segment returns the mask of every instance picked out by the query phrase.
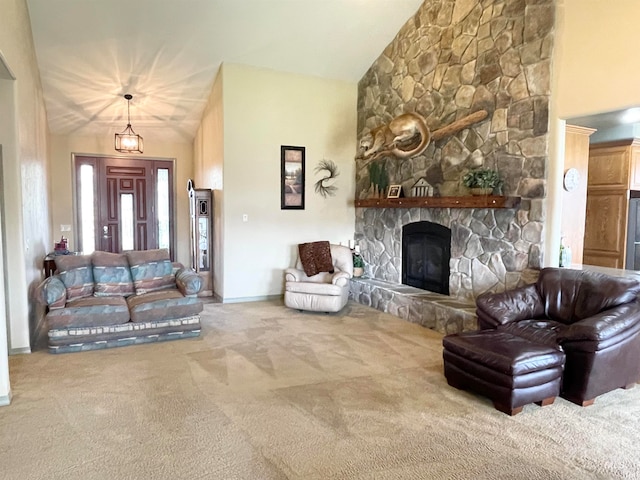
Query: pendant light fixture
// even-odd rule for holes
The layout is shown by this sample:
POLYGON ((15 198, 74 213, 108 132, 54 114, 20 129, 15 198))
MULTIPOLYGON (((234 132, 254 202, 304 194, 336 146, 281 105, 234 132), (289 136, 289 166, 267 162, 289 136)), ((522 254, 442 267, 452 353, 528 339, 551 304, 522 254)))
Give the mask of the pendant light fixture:
POLYGON ((115 133, 115 150, 119 152, 128 153, 143 153, 143 138, 139 135, 135 133, 131 126, 129 104, 133 96, 129 94, 125 94, 124 97, 127 101, 127 112, 128 122, 126 128, 120 133, 115 133))

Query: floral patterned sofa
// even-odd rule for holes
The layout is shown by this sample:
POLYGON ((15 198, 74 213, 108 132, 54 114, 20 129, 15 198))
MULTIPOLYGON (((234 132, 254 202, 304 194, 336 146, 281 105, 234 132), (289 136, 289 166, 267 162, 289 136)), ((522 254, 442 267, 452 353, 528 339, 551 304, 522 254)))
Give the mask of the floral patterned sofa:
POLYGON ((90 255, 60 255, 55 258, 56 274, 44 280, 37 289, 38 300, 49 307, 46 317, 48 332, 48 345, 50 353, 60 353, 90 350, 198 336, 200 332, 200 316, 203 306, 196 294, 202 289, 202 280, 196 273, 180 264, 171 262, 167 249, 132 251, 119 254, 97 251, 90 255))

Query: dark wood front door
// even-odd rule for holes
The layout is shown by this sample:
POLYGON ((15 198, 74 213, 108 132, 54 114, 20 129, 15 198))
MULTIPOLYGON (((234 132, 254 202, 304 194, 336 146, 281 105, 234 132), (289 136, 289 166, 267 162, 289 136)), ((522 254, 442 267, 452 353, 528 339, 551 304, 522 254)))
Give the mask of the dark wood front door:
POLYGON ((85 252, 99 250, 117 253, 128 250, 143 250, 162 247, 170 249, 173 259, 173 220, 171 216, 173 209, 173 165, 172 161, 130 158, 90 157, 76 157, 76 198, 80 248, 85 252))
POLYGON ((101 250, 111 252, 120 252, 124 250, 143 250, 156 247, 157 242, 151 201, 154 197, 152 176, 153 166, 153 161, 145 160, 116 159, 106 158, 100 167, 101 173, 99 177, 99 197, 100 201, 98 242, 101 250))

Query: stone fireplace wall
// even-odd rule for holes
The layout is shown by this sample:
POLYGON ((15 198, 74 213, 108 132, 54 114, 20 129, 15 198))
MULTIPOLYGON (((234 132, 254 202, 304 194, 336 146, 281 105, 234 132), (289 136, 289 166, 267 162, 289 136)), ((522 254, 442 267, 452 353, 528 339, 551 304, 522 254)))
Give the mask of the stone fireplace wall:
MULTIPOLYGON (((423 155, 408 159, 389 157, 375 160, 388 177, 389 184, 401 184, 407 197, 419 179, 425 179, 439 196, 468 195, 460 180, 468 170, 483 166, 497 169, 504 181, 503 195, 522 197, 520 207, 513 209, 434 209, 358 208, 356 215, 356 239, 361 246, 368 276, 399 284, 401 276, 401 228, 406 223, 423 220, 439 223, 452 229, 452 251, 450 285, 451 295, 473 298, 486 291, 499 291, 526 282, 542 262, 542 244, 545 209, 551 61, 553 42, 554 9, 552 0, 428 0, 405 25, 360 81, 358 96, 358 130, 360 138, 370 130, 405 112, 416 112, 425 117, 431 132, 483 108, 490 114, 486 119, 456 134, 431 143, 423 155)), ((371 194, 368 163, 361 159, 356 159, 357 198, 368 198, 371 194)))

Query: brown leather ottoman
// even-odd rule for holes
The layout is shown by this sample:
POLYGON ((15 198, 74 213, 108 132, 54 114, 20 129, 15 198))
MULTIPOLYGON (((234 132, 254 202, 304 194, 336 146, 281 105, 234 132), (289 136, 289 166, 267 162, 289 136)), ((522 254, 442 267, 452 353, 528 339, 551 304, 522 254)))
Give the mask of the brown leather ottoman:
POLYGON ((443 338, 444 373, 449 385, 460 389, 469 390, 487 397, 493 401, 495 408, 510 415, 514 415, 520 412, 524 405, 535 402, 542 406, 551 404, 559 394, 566 355, 559 349, 535 343, 509 333, 492 330, 482 330, 449 335, 443 338))

